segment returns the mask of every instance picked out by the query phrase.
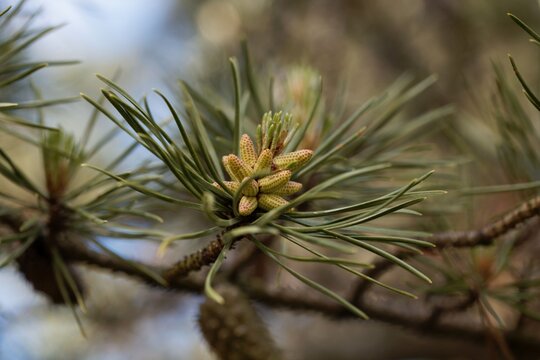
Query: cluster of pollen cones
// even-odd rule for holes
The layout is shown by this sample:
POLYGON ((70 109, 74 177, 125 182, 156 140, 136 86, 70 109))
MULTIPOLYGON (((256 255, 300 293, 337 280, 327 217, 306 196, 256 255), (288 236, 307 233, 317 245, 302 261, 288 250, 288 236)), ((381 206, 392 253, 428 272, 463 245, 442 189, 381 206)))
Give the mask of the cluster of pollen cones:
MULTIPOLYGON (((269 210, 289 203, 284 197, 291 195, 302 189, 301 183, 290 180, 294 172, 307 163, 312 158, 313 150, 304 149, 288 153, 276 154, 269 148, 261 149, 257 152, 251 138, 245 133, 240 140, 240 157, 232 154, 223 157, 223 165, 232 180, 222 182, 233 195, 242 187, 241 191, 242 195, 238 205, 238 213, 243 216, 251 215, 257 208, 269 210)), ((217 183, 213 184, 218 187, 217 183)))

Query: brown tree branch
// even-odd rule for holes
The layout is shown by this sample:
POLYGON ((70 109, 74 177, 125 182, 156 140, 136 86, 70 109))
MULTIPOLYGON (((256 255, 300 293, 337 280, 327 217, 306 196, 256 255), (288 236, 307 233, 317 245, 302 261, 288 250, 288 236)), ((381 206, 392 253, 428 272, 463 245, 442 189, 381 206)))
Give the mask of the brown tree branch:
POLYGON ((483 245, 485 246, 490 245, 499 237, 505 234, 534 217, 540 215, 540 196, 531 199, 526 202, 500 219, 477 230, 438 233, 425 239, 430 241, 436 245, 438 249, 443 249, 449 247, 469 247, 483 245))
MULTIPOLYGON (((355 304, 367 312, 372 319, 395 325, 404 326, 417 331, 446 336, 457 337, 471 341, 478 341, 485 338, 485 329, 481 327, 472 325, 446 322, 442 324, 438 321, 432 321, 433 313, 422 308, 425 304, 416 307, 422 311, 411 311, 411 301, 389 296, 370 296, 366 292, 361 302, 355 304)), ((251 282, 244 281, 236 283, 249 297, 271 307, 300 311, 315 312, 336 319, 351 319, 355 318, 354 314, 344 310, 340 305, 308 297, 304 294, 288 290, 270 290, 251 282)), ((140 279, 153 286, 160 287, 167 289, 199 294, 203 292, 204 285, 203 280, 191 277, 175 278, 165 287, 156 282, 153 278, 143 274, 126 264, 119 261, 87 249, 75 249, 71 248, 63 250, 69 250, 69 260, 103 269, 107 269, 140 279)), ((529 348, 540 352, 540 339, 525 336, 518 332, 509 331, 504 333, 510 344, 516 346, 529 348)), ((471 304, 467 302, 455 306, 465 308, 471 304)))
MULTIPOLYGON (((127 262, 120 261, 104 254, 89 250, 84 244, 74 242, 58 241, 51 241, 55 239, 49 239, 49 234, 46 230, 42 237, 59 248, 60 252, 65 259, 75 262, 82 262, 101 267, 112 271, 121 272, 131 276, 135 276, 147 282, 153 282, 149 276, 141 272, 132 266, 127 262)), ((195 252, 184 257, 183 259, 164 269, 156 269, 167 283, 175 282, 189 274, 191 272, 200 270, 203 267, 211 264, 216 260, 224 246, 222 239, 222 235, 228 229, 225 229, 211 242, 203 248, 195 252)), ((3 224, 14 232, 18 232, 20 227, 24 222, 23 218, 13 213, 0 213, 0 224, 3 224)))
POLYGON ((182 260, 177 262, 161 273, 163 277, 168 283, 174 279, 183 277, 189 274, 190 272, 199 270, 205 266, 213 263, 217 258, 222 250, 223 250, 224 244, 222 240, 222 236, 225 230, 223 232, 217 235, 216 239, 209 243, 208 245, 192 254, 188 255, 182 260))
MULTIPOLYGON (((436 245, 436 252, 446 248, 459 248, 479 246, 487 246, 492 245, 497 238, 509 232, 519 226, 524 226, 528 225, 528 230, 538 226, 538 222, 530 223, 526 223, 540 214, 540 195, 527 201, 513 211, 509 213, 502 218, 479 229, 467 231, 455 231, 438 233, 427 237, 423 239, 431 242, 436 245)), ((378 258, 373 264, 373 268, 366 271, 366 275, 373 278, 379 278, 395 266, 395 263, 384 258, 378 258)), ((352 302, 361 301, 363 295, 373 284, 373 282, 360 278, 351 295, 352 302)), ((402 259, 417 256, 417 253, 401 250, 393 254, 402 259)), ((529 238, 530 234, 526 227, 520 237, 523 239, 529 238)))
MULTIPOLYGON (((70 244, 61 244, 60 250, 65 260, 76 263, 82 264, 99 269, 105 269, 114 273, 120 273, 140 280, 152 286, 163 287, 153 277, 146 273, 144 273, 132 266, 128 263, 111 257, 105 254, 91 250, 84 246, 68 243, 70 244)), ((183 290, 193 292, 198 292, 202 290, 202 284, 186 276, 169 278, 167 288, 183 290)), ((169 268, 161 268, 146 266, 151 270, 162 275, 166 274, 169 268)))
MULTIPOLYGON (((368 286, 355 295, 355 304, 362 307, 373 319, 409 327, 418 330, 462 337, 471 340, 477 340, 485 337, 485 329, 461 324, 446 323, 441 326, 436 313, 437 321, 433 321, 433 312, 421 314, 412 312, 400 302, 394 302, 396 306, 389 306, 388 301, 381 301, 380 297, 374 300, 368 297, 368 286)), ((534 198, 499 220, 478 230, 467 232, 457 232, 437 234, 430 238, 441 248, 450 247, 466 247, 491 244, 494 240, 532 217, 540 214, 540 198, 534 198)), ((270 306, 288 308, 293 310, 314 311, 335 318, 351 318, 352 314, 343 310, 341 306, 324 301, 309 299, 305 295, 287 291, 273 291, 251 284, 243 283, 239 284, 249 296, 270 306)), ((168 281, 167 289, 200 293, 203 289, 203 281, 186 276, 191 271, 212 263, 223 246, 219 237, 203 249, 168 268, 152 268, 164 276, 168 281)), ((80 245, 70 243, 60 245, 61 254, 70 262, 82 263, 115 272, 120 272, 139 279, 154 286, 161 286, 151 277, 134 268, 127 263, 94 251, 80 245)), ((504 334, 512 344, 540 348, 540 339, 525 337, 520 333, 511 331, 504 334)), ((373 269, 373 275, 378 277, 387 269, 385 263, 381 263, 379 270, 373 269)), ((6 220, 1 214, 0 220, 6 220)))

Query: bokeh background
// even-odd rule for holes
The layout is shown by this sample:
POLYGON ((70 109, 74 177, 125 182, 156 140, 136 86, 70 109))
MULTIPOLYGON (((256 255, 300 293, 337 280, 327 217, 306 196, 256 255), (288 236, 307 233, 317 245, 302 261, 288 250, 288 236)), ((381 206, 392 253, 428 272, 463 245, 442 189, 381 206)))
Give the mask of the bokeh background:
MULTIPOLYGON (((35 77, 38 86, 47 84, 48 97, 76 95, 80 92, 96 95, 100 85, 93 74, 98 73, 110 76, 120 69, 119 83, 138 97, 158 87, 169 93, 174 91, 176 79, 183 78, 194 84, 209 83, 220 85, 229 80, 227 57, 238 55, 240 40, 247 39, 256 62, 277 73, 294 64, 310 64, 324 76, 326 93, 333 94, 342 80, 347 79, 349 105, 353 106, 378 93, 400 75, 409 72, 420 79, 434 73, 440 77, 437 85, 414 106, 425 108, 451 103, 459 110, 452 126, 468 129, 477 126, 490 110, 490 99, 495 91, 493 63, 499 63, 510 74, 507 52, 518 59, 522 71, 533 84, 539 84, 538 51, 528 43, 526 34, 507 17, 508 10, 520 16, 533 27, 540 27, 540 7, 538 1, 510 0, 397 0, 290 1, 284 0, 162 0, 153 2, 141 0, 29 0, 25 8, 30 12, 41 7, 35 26, 66 24, 32 47, 28 56, 46 60, 77 59, 82 64, 47 70, 35 77)), ((196 326, 197 307, 201 298, 150 289, 131 280, 96 271, 84 271, 83 278, 88 283, 89 339, 83 339, 68 309, 52 306, 31 288, 13 268, 0 270, 0 359, 213 359, 196 326)), ((323 317, 260 309, 276 340, 290 359, 329 359, 388 358, 471 358, 483 354, 482 346, 456 340, 434 337, 379 323, 358 321, 334 322, 323 317)), ((48 120, 78 133, 90 111, 89 105, 81 103, 47 109, 48 120)), ((130 242, 116 244, 117 250, 150 262, 156 261, 154 249, 130 242)), ((179 220, 177 227, 187 227, 188 220, 179 220)), ((103 121, 103 130, 111 126, 103 121)), ((10 4, 1 0, 2 8, 10 4)))

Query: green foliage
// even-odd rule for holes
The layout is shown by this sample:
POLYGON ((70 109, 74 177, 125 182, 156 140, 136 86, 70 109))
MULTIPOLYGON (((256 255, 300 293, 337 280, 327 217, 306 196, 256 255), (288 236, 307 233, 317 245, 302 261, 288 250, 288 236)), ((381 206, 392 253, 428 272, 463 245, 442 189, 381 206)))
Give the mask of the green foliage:
MULTIPOLYGON (((161 92, 155 91, 170 111, 177 133, 166 123, 155 119, 145 98, 140 102, 111 80, 99 75, 106 87, 100 100, 82 96, 96 108, 80 141, 60 129, 50 131, 42 119, 39 123, 19 122, 46 131, 36 138, 6 127, 5 132, 37 147, 42 155, 45 176, 41 184, 29 178, 3 150, 2 175, 23 190, 37 196, 36 204, 2 193, 2 207, 9 211, 25 212, 24 235, 3 237, 2 242, 9 250, 4 258, 4 265, 16 259, 38 238, 51 235, 51 224, 63 224, 55 233, 68 240, 72 238, 98 246, 108 255, 121 260, 159 282, 164 280, 143 265, 120 257, 107 248, 98 238, 141 238, 162 241, 161 253, 175 241, 223 233, 224 248, 207 275, 206 293, 219 302, 222 297, 211 288, 212 281, 232 244, 242 238, 250 239, 267 256, 304 283, 333 298, 360 316, 367 316, 335 292, 309 279, 286 264, 283 260, 331 265, 399 293, 414 296, 370 277, 354 268, 365 265, 341 256, 326 255, 318 249, 322 247, 332 252, 350 253, 366 251, 390 260, 421 279, 430 282, 426 275, 391 253, 390 248, 398 247, 414 251, 431 243, 410 237, 410 232, 365 225, 388 215, 419 215, 411 207, 431 196, 444 193, 437 190, 424 190, 418 187, 431 175, 432 162, 409 161, 405 157, 416 150, 407 143, 433 123, 448 116, 452 110, 444 108, 405 121, 397 116, 404 106, 433 83, 432 77, 416 85, 408 78, 401 78, 382 95, 369 100, 347 117, 343 117, 343 105, 337 104, 325 111, 321 79, 312 69, 298 70, 297 79, 289 79, 285 97, 274 99, 273 89, 264 99, 245 44, 242 74, 235 58, 230 61, 233 79, 233 103, 229 105, 223 96, 213 101, 185 83, 180 83, 183 105, 180 112, 161 92), (233 192, 227 187, 220 158, 230 153, 241 156, 241 134, 257 139, 257 155, 267 148, 272 151, 271 166, 259 180, 262 187, 271 187, 278 170, 295 169, 286 179, 305 186, 300 194, 285 202, 279 194, 283 185, 279 183, 272 202, 262 200, 248 213, 238 211, 244 189, 251 178, 235 179, 239 182, 233 192), (160 222, 161 217, 144 210, 151 198, 206 216, 210 223, 207 229, 185 234, 171 234, 150 228, 134 227, 115 221, 120 217, 135 217, 160 222), (133 143, 119 152, 107 166, 98 168, 88 164, 99 149, 114 138, 120 129, 132 137, 133 143), (146 163, 127 173, 115 174, 115 168, 139 146, 144 147, 158 159, 158 165, 146 163), (269 234, 306 251, 310 256, 297 256, 273 249, 257 238, 261 234, 269 234), (88 146, 99 112, 116 124, 117 128, 88 146), (388 182, 389 177, 399 181, 409 172, 404 169, 421 170, 426 174, 404 185, 388 182), (97 169, 99 173, 73 186, 82 166, 97 169), (294 160, 300 145, 314 149, 312 158, 294 160), (263 113, 280 108, 291 111, 293 115, 268 117, 263 113), (105 98, 121 117, 111 113, 103 103, 105 98), (285 165, 278 165, 281 151, 286 161, 285 165), (369 114, 371 118, 359 121, 369 114)), ((65 295, 67 287, 76 290, 58 251, 53 255, 58 285, 65 295)), ((52 28, 40 32, 18 47, 18 36, 11 38, 12 48, 21 50, 49 32, 52 28)), ((51 101, 35 101, 6 107, 16 109, 51 105, 51 101)), ((42 64, 27 68, 21 65, 21 69, 39 70, 42 64)), ((20 51, 7 50, 10 59, 20 51)))
MULTIPOLYGON (((344 258, 324 255, 318 248, 345 253, 366 251, 390 260, 424 281, 431 281, 425 274, 392 254, 388 247, 399 247, 414 251, 432 244, 410 237, 407 231, 401 233, 396 229, 387 232, 384 227, 366 227, 368 223, 390 215, 419 213, 409 208, 431 196, 445 193, 437 190, 424 190, 418 187, 431 175, 430 171, 405 185, 378 188, 377 183, 384 183, 385 178, 404 175, 404 167, 417 171, 431 167, 430 163, 403 164, 397 159, 410 149, 407 141, 432 124, 450 114, 450 109, 444 108, 409 120, 404 128, 395 118, 404 105, 432 84, 433 78, 412 86, 410 79, 400 79, 381 96, 367 101, 348 117, 337 119, 334 113, 325 114, 317 109, 322 100, 322 89, 319 85, 302 105, 309 104, 308 116, 300 122, 289 116, 264 114, 261 109, 273 110, 269 105, 263 103, 257 89, 261 88, 244 46, 244 76, 248 85, 241 84, 236 60, 231 60, 234 96, 232 105, 217 106, 224 100, 213 100, 184 83, 180 83, 184 107, 180 111, 160 92, 156 91, 170 111, 177 132, 155 119, 146 98, 140 102, 111 80, 98 76, 111 90, 102 90, 103 95, 119 114, 118 118, 95 100, 82 96, 159 160, 176 180, 162 190, 150 187, 135 176, 126 179, 105 169, 96 169, 135 191, 192 211, 198 211, 209 219, 216 234, 222 231, 225 247, 207 276, 206 294, 221 303, 222 297, 212 289, 211 282, 232 244, 241 238, 249 239, 268 257, 305 284, 331 297, 362 317, 367 316, 335 292, 309 279, 281 260, 306 261, 337 266, 347 272, 402 294, 413 295, 380 282, 353 268, 356 264, 344 258), (275 153, 279 149, 292 154, 307 139, 317 139, 309 144, 314 150, 312 158, 288 179, 305 184, 301 194, 266 210, 259 208, 243 215, 237 211, 244 189, 255 178, 238 170, 228 171, 238 184, 233 187, 225 180, 219 159, 234 149, 237 161, 247 161, 240 138, 243 131, 256 140, 258 155, 266 148, 275 153), (257 238, 261 234, 270 234, 309 253, 311 257, 298 257, 270 248, 257 238), (365 120, 359 125, 359 119, 369 111, 374 115, 374 121, 365 120), (170 188, 177 189, 177 195, 171 194, 170 188), (332 130, 328 123, 333 123, 337 130, 332 130), (250 89, 248 93, 241 93, 242 88, 250 89)), ((280 171, 276 157, 270 175, 280 171)), ((167 246, 175 240, 170 237, 163 240, 167 246)), ((188 233, 175 239, 192 238, 188 233)), ((232 166, 225 161, 226 168, 232 166)))
MULTIPOLYGON (((492 279, 509 271, 515 243, 506 243, 493 252, 487 273, 474 254, 443 254, 441 259, 424 258, 422 250, 434 248, 427 234, 414 230, 430 222, 414 220, 423 213, 420 205, 429 197, 446 194, 437 186, 441 180, 459 188, 445 172, 459 163, 459 159, 440 160, 431 141, 438 136, 439 124, 450 120, 454 109, 449 105, 418 113, 407 107, 435 82, 434 76, 417 82, 405 74, 378 96, 368 99, 348 114, 344 93, 331 102, 326 96, 320 74, 308 67, 292 67, 282 79, 256 70, 246 44, 242 44, 242 60, 229 59, 232 83, 224 94, 202 90, 181 81, 173 98, 154 91, 170 114, 165 120, 156 118, 145 96, 139 101, 115 81, 99 75, 104 85, 99 100, 83 94, 82 98, 94 107, 81 140, 61 129, 48 126, 39 108, 65 102, 72 99, 43 100, 35 90, 37 100, 1 104, 0 131, 38 150, 44 177, 31 177, 5 148, 0 147, 0 176, 18 189, 15 193, 0 191, 0 218, 8 219, 0 234, 0 268, 17 261, 36 244, 46 246, 58 288, 78 319, 75 303, 84 311, 84 295, 59 244, 93 250, 126 266, 140 276, 167 287, 164 275, 141 263, 121 257, 109 248, 105 239, 137 239, 160 242, 159 255, 177 242, 215 236, 221 246, 219 254, 202 265, 210 265, 203 288, 212 305, 226 303, 226 296, 212 287, 228 255, 239 240, 249 241, 277 267, 364 319, 369 316, 337 291, 302 274, 300 264, 306 263, 337 268, 363 281, 412 298, 416 295, 370 276, 371 261, 357 261, 361 254, 396 265, 421 281, 431 284, 430 274, 435 274, 436 285, 425 290, 426 295, 467 296, 474 290, 475 297, 489 313, 492 299, 503 301, 531 318, 540 317, 525 302, 537 295, 538 280, 520 278, 494 287, 492 279), (152 226, 164 220, 149 209, 156 203, 177 214, 194 214, 207 220, 205 228, 181 234, 163 231, 152 226), (118 149, 105 166, 92 165, 96 154, 122 132, 131 137, 129 145, 118 149), (118 167, 141 146, 154 157, 136 164, 131 171, 120 173, 118 167), (114 123, 116 128, 94 139, 96 123, 101 115, 114 123), (13 111, 37 108, 39 119, 36 123, 13 115, 13 111), (443 169, 441 177, 434 175, 433 168, 443 169)), ((486 188, 460 189, 460 194, 477 194, 538 188, 537 134, 534 125, 499 67, 495 67, 498 96, 494 112, 498 159, 519 183, 486 188)), ((28 30, 30 22, 11 34, 8 30, 11 19, 20 12, 21 4, 0 14, 0 91, 8 90, 47 65, 64 65, 72 62, 47 62, 25 63, 21 55, 27 47, 54 29, 28 30)), ((511 64, 529 101, 540 111, 540 102, 511 59, 511 64)), ((434 199, 428 213, 442 214, 449 207, 447 202, 434 199)), ((513 15, 515 21, 540 43, 538 35, 513 15)))
MULTIPOLYGON (((0 12, 0 93, 3 99, 12 98, 13 89, 19 88, 30 75, 48 66, 58 66, 69 65, 79 63, 75 61, 46 61, 30 62, 26 61, 24 53, 34 43, 58 28, 53 26, 40 29, 33 29, 33 21, 40 12, 36 11, 25 17, 22 13, 26 2, 22 0, 14 7, 9 6, 0 12), (16 29, 13 19, 24 20, 16 29)), ((44 99, 19 102, 4 102, 0 104, 1 111, 43 107, 77 100, 77 98, 73 98, 42 100, 44 99)), ((28 122, 18 117, 0 112, 0 126, 4 121, 24 126, 41 127, 36 124, 28 122)))
MULTIPOLYGON (((514 310, 524 318, 535 320, 540 319, 535 301, 538 297, 539 286, 535 255, 524 252, 525 243, 535 236, 525 226, 510 233, 493 246, 486 248, 477 247, 472 249, 462 250, 451 249, 442 251, 438 257, 417 257, 417 266, 425 272, 432 274, 434 285, 419 288, 429 299, 439 297, 459 300, 456 304, 465 308, 476 304, 483 321, 490 323, 489 317, 493 318, 501 329, 508 327, 495 305, 514 310)), ((488 121, 490 138, 495 143, 496 157, 492 159, 478 155, 478 160, 492 172, 495 166, 500 166, 504 175, 514 182, 509 184, 482 186, 459 190, 462 195, 482 195, 502 193, 522 193, 526 196, 537 194, 539 173, 538 142, 540 138, 533 114, 516 91, 514 85, 507 77, 503 68, 495 63, 494 68, 496 90, 488 121)), ((538 110, 536 96, 519 71, 514 59, 509 55, 512 68, 526 98, 538 110)), ((510 18, 534 38, 532 42, 537 44, 539 38, 535 32, 516 16, 509 14, 510 18)), ((499 226, 503 226, 507 219, 503 219, 499 226)))

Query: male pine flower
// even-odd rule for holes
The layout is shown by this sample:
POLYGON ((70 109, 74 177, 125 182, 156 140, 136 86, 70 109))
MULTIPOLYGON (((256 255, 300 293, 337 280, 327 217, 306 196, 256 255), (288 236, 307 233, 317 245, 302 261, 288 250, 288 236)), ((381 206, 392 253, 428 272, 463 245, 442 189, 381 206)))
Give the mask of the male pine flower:
MULTIPOLYGON (((232 180, 222 182, 232 194, 240 190, 242 196, 238 204, 238 213, 243 216, 251 215, 257 208, 267 211, 288 203, 284 196, 289 196, 301 190, 303 184, 290 180, 294 173, 308 162, 314 154, 312 150, 304 149, 286 153, 282 153, 295 131, 290 131, 291 115, 279 113, 273 115, 270 111, 263 116, 262 124, 257 127, 257 147, 248 134, 241 136, 239 147, 239 156, 232 154, 227 155, 222 158, 224 168, 232 180)), ((218 187, 217 183, 213 184, 218 187)))

